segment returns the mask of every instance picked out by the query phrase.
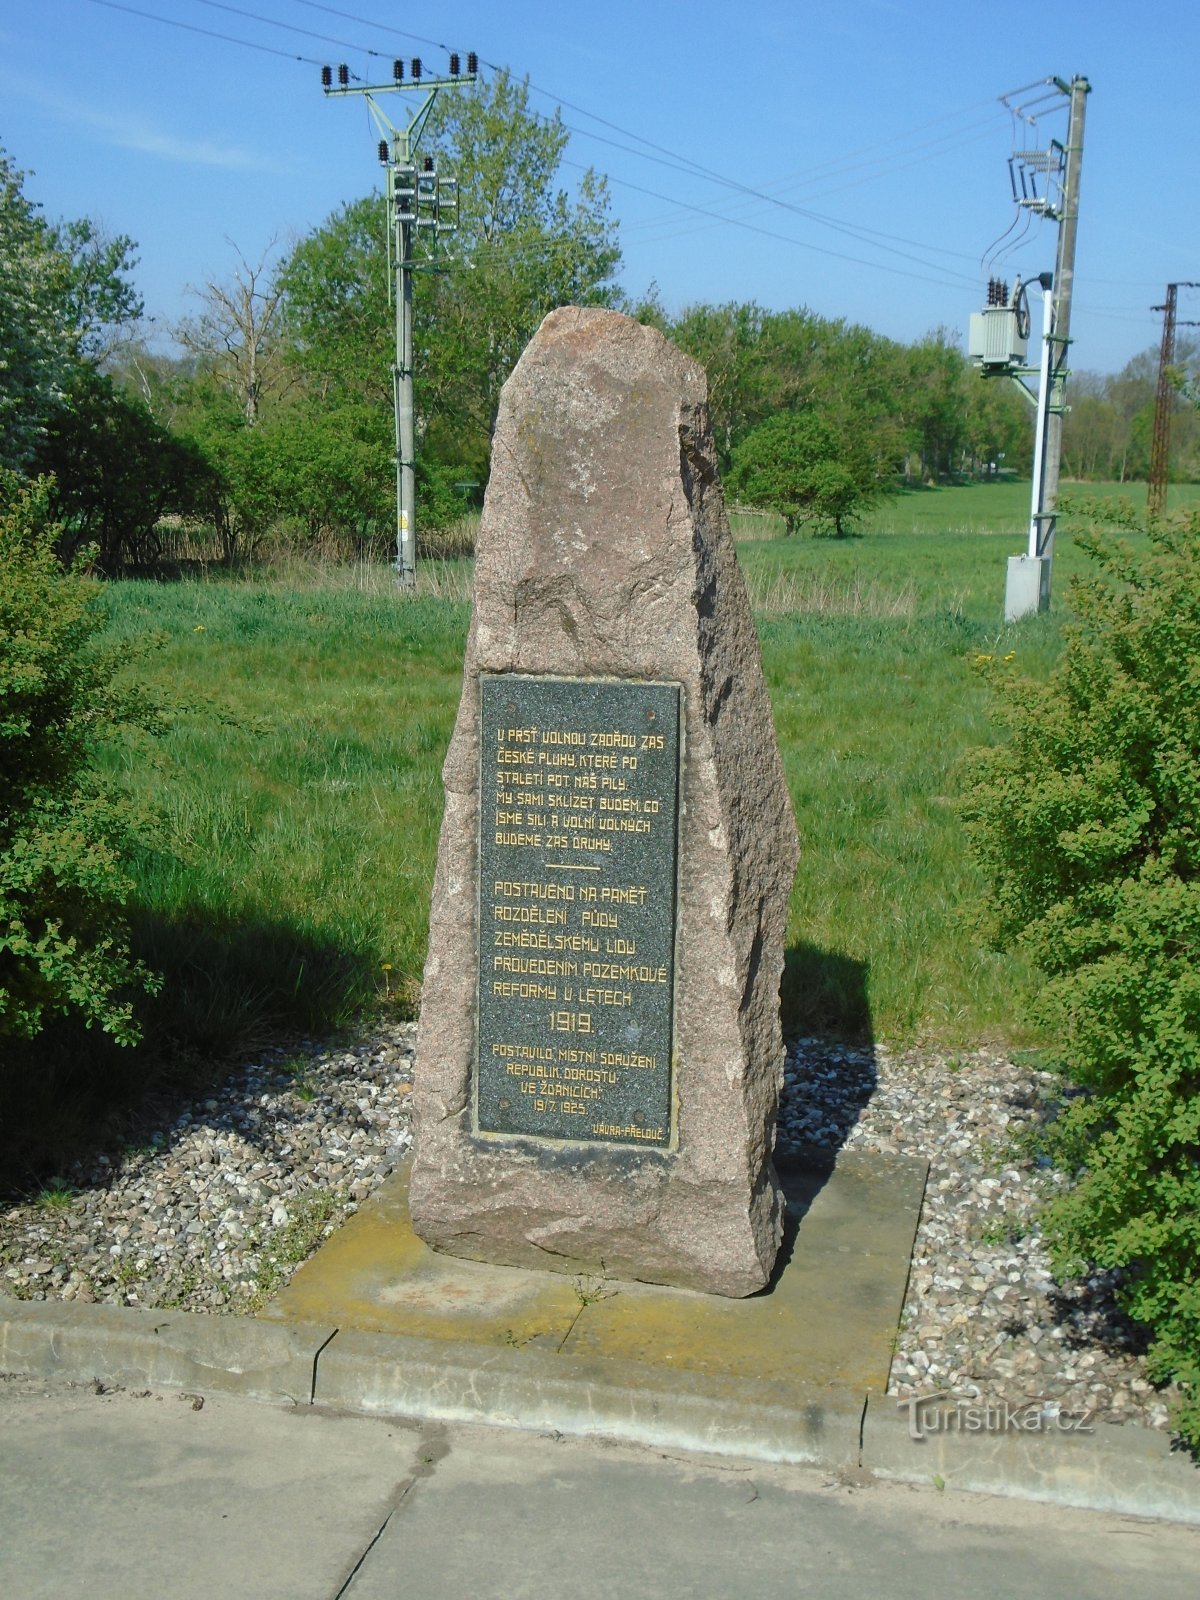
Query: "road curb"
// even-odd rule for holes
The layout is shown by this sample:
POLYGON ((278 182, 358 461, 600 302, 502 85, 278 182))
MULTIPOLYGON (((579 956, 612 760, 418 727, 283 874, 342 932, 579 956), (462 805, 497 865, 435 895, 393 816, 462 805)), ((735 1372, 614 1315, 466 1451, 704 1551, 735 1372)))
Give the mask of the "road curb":
POLYGON ((869 1394, 863 1426, 862 1466, 881 1478, 917 1482, 1076 1507, 1200 1524, 1200 1470, 1185 1451, 1173 1450, 1168 1433, 1134 1425, 1088 1424, 1094 1431, 1081 1431, 1082 1418, 1064 1418, 1062 1423, 1029 1407, 1012 1414, 1005 1406, 950 1398, 921 1404, 915 1415, 912 1402, 898 1402, 894 1395, 869 1394))
POLYGON ((336 1330, 303 1324, 279 1325, 244 1317, 220 1317, 191 1312, 54 1301, 28 1302, 0 1299, 0 1370, 14 1374, 134 1387, 157 1386, 219 1391, 274 1402, 310 1403, 318 1354, 336 1330))
POLYGON ((783 1463, 866 1469, 874 1476, 1200 1525, 1200 1469, 1157 1430, 1099 1425, 1094 1432, 1031 1429, 1006 1415, 985 1417, 947 1402, 922 1409, 919 1429, 912 1425, 911 1407, 887 1395, 841 1386, 806 1385, 664 1369, 650 1363, 566 1355, 542 1348, 511 1348, 347 1330, 328 1325, 54 1301, 22 1302, 0 1297, 0 1372, 110 1385, 224 1392, 277 1403, 300 1403, 365 1414, 483 1423, 783 1463))
POLYGON ((379 1414, 405 1414, 451 1421, 474 1421, 583 1436, 600 1436, 658 1447, 750 1457, 768 1461, 844 1467, 857 1464, 865 1395, 849 1387, 749 1381, 732 1377, 663 1369, 645 1363, 598 1357, 576 1357, 542 1349, 506 1349, 348 1330, 331 1342, 318 1361, 316 1403, 379 1414))

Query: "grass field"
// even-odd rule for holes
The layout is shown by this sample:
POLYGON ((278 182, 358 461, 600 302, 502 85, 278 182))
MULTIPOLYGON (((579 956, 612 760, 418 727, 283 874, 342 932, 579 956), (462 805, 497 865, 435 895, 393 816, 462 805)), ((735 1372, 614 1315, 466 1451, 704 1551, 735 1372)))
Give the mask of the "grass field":
MULTIPOLYGON (((292 572, 285 580, 110 583, 104 597, 114 633, 163 633, 152 669, 164 695, 182 704, 170 733, 112 751, 113 771, 159 808, 160 832, 135 863, 137 890, 131 911, 139 954, 167 977, 161 997, 150 1004, 143 1061, 188 1069, 296 1032, 327 1033, 370 1004, 412 1012, 421 971, 441 805, 440 767, 455 715, 467 625, 469 569, 462 563, 425 569, 418 598, 397 597, 387 568, 292 572)), ((803 846, 791 909, 783 1007, 789 1030, 967 1045, 988 1038, 1036 1044, 1025 1019, 1032 974, 984 947, 975 923, 979 888, 953 804, 963 753, 992 738, 987 690, 975 658, 1015 651, 1019 667, 1044 674, 1058 650, 1067 576, 1084 562, 1065 533, 1058 541, 1054 613, 1008 629, 1001 624, 1005 557, 1021 549, 1020 484, 914 494, 926 517, 925 531, 886 530, 843 541, 741 537, 738 549, 758 615, 764 665, 803 846), (1015 531, 954 531, 974 503, 996 516, 1001 490, 1014 507, 1015 531)), ((101 1074, 143 1070, 88 1042, 101 1074)))

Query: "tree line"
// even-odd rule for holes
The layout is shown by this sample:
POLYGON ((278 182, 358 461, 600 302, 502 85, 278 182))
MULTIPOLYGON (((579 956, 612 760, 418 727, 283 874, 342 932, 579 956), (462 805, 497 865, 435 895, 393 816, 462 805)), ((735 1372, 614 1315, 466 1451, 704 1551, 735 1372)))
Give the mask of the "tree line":
MULTIPOLYGON (((394 346, 384 197, 376 193, 348 203, 290 248, 236 261, 227 280, 199 287, 196 313, 174 329, 178 351, 167 355, 139 337, 132 240, 104 237, 90 223, 49 224, 23 194, 22 175, 0 151, 0 465, 53 477, 52 510, 68 548, 94 544, 107 571, 155 561, 164 517, 191 519, 214 529, 225 557, 247 556, 282 534, 303 549, 387 548, 394 524, 391 366, 394 346)), ((569 193, 559 179, 568 135, 559 120, 531 113, 526 86, 501 73, 472 93, 441 97, 421 148, 460 176, 464 215, 449 251, 420 261, 415 306, 419 532, 434 533, 476 502, 486 481, 499 389, 543 316, 561 303, 611 305, 653 324, 707 368, 719 459, 733 495, 780 512, 788 524, 842 532, 876 497, 898 486, 1030 467, 1033 411, 1011 385, 980 379, 945 328, 909 345, 804 307, 776 312, 738 300, 668 312, 655 289, 634 303, 618 288, 619 238, 605 179, 589 170, 569 193)), ((1127 478, 1146 472, 1153 399, 1153 356, 1147 353, 1115 378, 1079 377, 1064 440, 1068 476, 1127 478)), ((1189 414, 1178 429, 1177 465, 1200 469, 1200 424, 1189 414)))

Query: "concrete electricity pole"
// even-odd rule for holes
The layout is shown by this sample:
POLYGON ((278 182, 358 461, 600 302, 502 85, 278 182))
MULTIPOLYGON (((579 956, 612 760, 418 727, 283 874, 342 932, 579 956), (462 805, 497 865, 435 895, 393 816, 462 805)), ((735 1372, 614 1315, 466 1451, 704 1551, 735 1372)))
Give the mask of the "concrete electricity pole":
MULTIPOLYGON (((1168 283, 1165 305, 1150 308, 1164 313, 1164 319, 1158 375, 1148 487, 1147 511, 1150 516, 1159 516, 1164 508, 1169 469, 1172 392, 1170 370, 1174 363, 1178 288, 1200 288, 1195 282, 1168 283)), ((1182 326, 1197 326, 1195 322, 1185 322, 1182 326)))
POLYGON ((387 172, 387 214, 390 294, 395 308, 395 356, 393 367, 396 479, 396 570, 398 586, 409 590, 416 586, 416 550, 415 441, 413 387, 413 276, 416 239, 423 233, 433 240, 458 228, 458 188, 456 180, 439 178, 433 158, 426 155, 418 169, 417 156, 419 141, 440 89, 468 87, 476 81, 479 60, 473 51, 467 55, 465 75, 457 52, 450 55, 448 77, 425 78, 420 58, 411 60, 406 77, 404 60, 393 62, 393 82, 374 85, 351 85, 348 66, 338 65, 336 86, 332 68, 322 67, 322 84, 326 96, 362 95, 381 135, 378 155, 387 172), (377 94, 418 90, 426 99, 404 128, 395 127, 376 102, 377 94))
POLYGON ((1039 92, 1025 107, 1012 104, 1010 94, 1000 99, 1014 115, 1034 123, 1030 108, 1064 95, 1070 104, 1066 146, 1052 140, 1046 149, 1016 151, 1010 161, 1015 205, 1053 219, 1058 225, 1055 271, 1038 275, 1045 299, 1041 359, 1036 367, 1026 364, 1029 322, 1026 292, 1019 279, 1011 305, 1007 284, 991 279, 987 310, 972 314, 968 353, 985 377, 1009 377, 1036 407, 1035 464, 1028 554, 1009 560, 1004 617, 1010 621, 1050 606, 1056 501, 1059 483, 1079 204, 1086 100, 1092 86, 1080 75, 1068 83, 1057 77, 1026 87, 1039 92), (1038 175, 1044 175, 1048 186, 1057 181, 1058 193, 1038 193, 1038 175), (1036 394, 1024 380, 1036 375, 1040 381, 1036 394))

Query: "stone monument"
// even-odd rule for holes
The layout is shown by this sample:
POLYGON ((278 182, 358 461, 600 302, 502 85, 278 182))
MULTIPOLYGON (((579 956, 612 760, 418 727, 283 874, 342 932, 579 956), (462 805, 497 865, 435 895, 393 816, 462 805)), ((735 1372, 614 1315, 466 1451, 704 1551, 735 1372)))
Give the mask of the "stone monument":
POLYGON ((716 476, 704 371, 654 331, 611 311, 564 308, 547 317, 503 389, 476 555, 474 604, 458 718, 444 768, 445 798, 417 1044, 411 1213, 416 1232, 437 1250, 497 1263, 608 1275, 744 1297, 768 1283, 781 1238, 784 1204, 771 1158, 782 1071, 779 987, 797 841, 750 611, 716 476))

